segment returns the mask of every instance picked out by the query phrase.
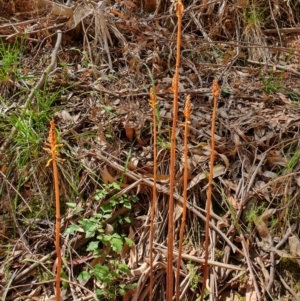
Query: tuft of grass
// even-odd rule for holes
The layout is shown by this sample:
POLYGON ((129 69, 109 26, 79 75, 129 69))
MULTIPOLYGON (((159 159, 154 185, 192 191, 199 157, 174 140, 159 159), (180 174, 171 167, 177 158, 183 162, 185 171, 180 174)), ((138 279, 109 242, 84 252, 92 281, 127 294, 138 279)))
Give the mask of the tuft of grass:
POLYGON ((12 128, 16 128, 16 132, 11 138, 11 145, 9 154, 14 156, 15 160, 11 163, 15 165, 18 169, 20 171, 26 170, 29 164, 33 161, 37 162, 39 159, 43 142, 45 138, 45 133, 47 130, 50 118, 54 115, 55 111, 53 104, 62 92, 61 90, 49 96, 45 93, 47 92, 37 93, 37 102, 31 104, 26 108, 20 108, 5 117, 4 130, 7 136, 12 128))
POLYGON ((261 218, 261 216, 266 209, 265 204, 264 205, 263 203, 258 206, 254 206, 256 205, 252 204, 251 209, 247 211, 246 216, 248 223, 249 223, 248 226, 249 229, 252 228, 253 225, 255 225, 255 223, 259 223, 261 218))
POLYGON ((251 6, 244 10, 244 19, 248 27, 254 27, 259 26, 260 28, 263 24, 264 16, 264 11, 261 7, 259 10, 259 8, 255 6, 251 6))
POLYGON ((287 163, 286 167, 285 168, 286 173, 289 173, 293 171, 295 167, 299 162, 300 156, 300 149, 296 149, 296 150, 290 159, 287 163))
POLYGON ((12 44, 8 43, 5 43, 1 37, 0 40, 0 83, 8 84, 15 80, 20 76, 19 69, 21 55, 23 51, 24 47, 24 45, 25 37, 24 37, 20 39, 15 39, 13 43, 12 44))
POLYGON ((268 75, 261 75, 261 79, 264 87, 264 89, 267 94, 271 94, 279 91, 283 89, 284 87, 282 78, 282 74, 278 75, 280 76, 275 76, 273 72, 272 72, 268 75))

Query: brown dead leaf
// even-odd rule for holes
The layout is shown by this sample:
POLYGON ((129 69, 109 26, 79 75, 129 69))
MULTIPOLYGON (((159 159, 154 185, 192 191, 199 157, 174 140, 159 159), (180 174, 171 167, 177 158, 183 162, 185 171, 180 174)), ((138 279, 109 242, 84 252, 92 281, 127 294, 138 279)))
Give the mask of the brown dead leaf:
POLYGON ((32 290, 28 296, 30 299, 35 297, 40 296, 41 292, 41 288, 43 287, 39 286, 38 287, 32 290))
POLYGON ((264 240, 268 240, 269 236, 270 238, 270 233, 268 228, 266 224, 262 219, 257 219, 259 220, 254 222, 257 230, 259 234, 260 237, 264 240))
POLYGON ((125 127, 126 136, 129 140, 131 142, 133 141, 135 130, 133 127, 127 127, 129 126, 125 127))
POLYGON ((227 219, 223 218, 222 220, 218 220, 217 222, 217 226, 220 230, 221 229, 229 227, 229 223, 227 219))
POLYGON ((132 157, 128 163, 128 166, 127 166, 129 170, 134 170, 138 169, 139 159, 135 157, 132 157))
POLYGON ((250 279, 247 283, 246 294, 246 301, 258 301, 258 298, 255 290, 253 284, 253 280, 250 279))
POLYGON ((264 92, 263 93, 263 97, 264 101, 269 101, 270 100, 270 96, 264 92))
POLYGON ((267 171, 264 171, 262 175, 263 179, 263 180, 267 180, 276 178, 278 175, 278 174, 271 171, 265 170, 267 171))
POLYGON ((270 232, 267 225, 265 221, 270 217, 274 215, 277 211, 276 209, 268 209, 255 221, 254 221, 256 228, 260 236, 264 241, 268 241, 270 238, 270 232))
POLYGON ((237 184, 232 182, 231 180, 225 179, 224 178, 224 182, 228 188, 229 189, 235 191, 237 190, 238 186, 237 184))
POLYGON ((177 221, 178 219, 182 214, 183 209, 182 206, 177 203, 176 204, 174 210, 174 221, 177 221))
POLYGON ((114 9, 109 9, 109 12, 117 16, 122 19, 126 19, 125 18, 124 14, 123 14, 120 12, 114 9))
POLYGON ((236 198, 231 195, 228 197, 228 202, 230 203, 235 210, 239 210, 241 206, 240 205, 237 201, 236 198))
MULTIPOLYGON (((157 182, 164 183, 169 183, 170 179, 170 175, 156 175, 156 178, 157 182)), ((155 176, 152 174, 145 174, 146 177, 152 178, 155 176)))
POLYGON ((144 140, 139 137, 136 137, 136 138, 138 145, 143 146, 145 146, 147 144, 147 140, 144 140))
MULTIPOLYGON (((187 190, 191 189, 193 187, 197 184, 202 180, 208 178, 208 173, 209 172, 205 171, 192 178, 194 179, 189 183, 187 190)), ((215 178, 220 176, 225 173, 226 169, 225 166, 222 165, 218 165, 214 167, 213 174, 213 178, 215 178)))
POLYGON ((287 98, 284 94, 280 93, 277 93, 281 100, 284 104, 291 104, 291 100, 287 98))
POLYGON ((70 265, 74 266, 90 261, 93 257, 93 255, 89 256, 82 256, 78 258, 75 258, 69 261, 68 260, 68 264, 72 264, 70 265))
POLYGON ((117 181, 117 179, 112 176, 109 172, 105 166, 104 168, 100 170, 100 172, 102 179, 105 184, 108 184, 113 183, 117 181))
POLYGON ((8 168, 6 165, 4 165, 1 167, 1 171, 4 175, 5 174, 8 168))
POLYGON ((98 126, 98 134, 101 141, 101 142, 106 143, 107 143, 107 141, 105 135, 103 131, 103 127, 101 123, 99 123, 98 126))
POLYGON ((126 292, 126 293, 123 297, 123 301, 130 301, 134 294, 136 290, 130 290, 126 292))
POLYGON ((277 211, 277 209, 268 209, 261 215, 261 219, 265 221, 266 220, 270 217, 274 215, 277 211))
POLYGON ((271 167, 276 167, 281 166, 285 167, 287 163, 287 159, 282 156, 280 152, 281 151, 270 151, 266 157, 268 165, 271 167))
POLYGON ((133 270, 131 270, 131 275, 136 276, 142 275, 147 269, 149 265, 149 263, 145 262, 138 268, 133 270))
POLYGON ((80 113, 74 116, 72 116, 67 110, 63 110, 55 114, 56 118, 57 118, 61 121, 66 124, 75 123, 79 119, 80 115, 80 113))
POLYGON ((126 7, 128 9, 137 9, 137 5, 131 1, 129 0, 124 0, 120 3, 123 3, 126 7))
POLYGON ((298 237, 294 235, 292 235, 289 239, 289 246, 291 254, 294 256, 300 257, 300 241, 298 237))

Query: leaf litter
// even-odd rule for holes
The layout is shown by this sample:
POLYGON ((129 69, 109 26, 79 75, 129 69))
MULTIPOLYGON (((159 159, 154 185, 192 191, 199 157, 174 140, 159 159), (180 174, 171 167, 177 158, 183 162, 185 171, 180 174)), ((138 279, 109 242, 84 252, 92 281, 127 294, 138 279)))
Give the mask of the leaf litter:
MULTIPOLYGON (((192 263, 197 274, 201 274, 203 254, 206 191, 209 168, 212 98, 211 86, 214 76, 219 75, 232 62, 228 72, 221 76, 222 90, 218 106, 216 141, 211 232, 216 237, 209 251, 217 257, 210 264, 216 287, 210 292, 228 300, 228 290, 235 301, 240 295, 251 301, 261 296, 267 298, 299 298, 300 293, 297 272, 290 267, 294 260, 298 265, 299 249, 299 228, 288 229, 299 219, 298 191, 299 183, 299 75, 296 70, 299 65, 299 40, 291 33, 283 37, 265 32, 262 24, 249 22, 255 9, 242 1, 235 7, 232 1, 221 3, 210 1, 198 7, 193 1, 185 1, 182 60, 179 91, 179 123, 183 123, 184 99, 187 93, 192 97, 192 114, 189 129, 188 180, 188 215, 181 268, 183 300, 196 299, 201 287, 201 278, 192 289, 184 280, 193 281, 187 265, 192 263), (242 38, 236 42, 235 26, 242 38), (281 39, 281 46, 274 45, 274 39, 281 39), (237 26, 233 20, 238 20, 244 26, 237 26), (255 270, 254 280, 250 271, 255 270)), ((150 204, 153 182, 153 173, 157 173, 158 202, 155 217, 155 298, 164 300, 164 281, 166 265, 166 243, 168 204, 170 130, 172 121, 172 75, 175 68, 174 35, 175 17, 171 8, 162 3, 155 14, 147 12, 148 6, 140 7, 137 2, 127 1, 88 3, 81 2, 71 8, 73 15, 69 16, 70 9, 50 1, 44 6, 33 7, 18 0, 13 7, 1 0, 4 9, 0 26, 0 36, 9 42, 27 32, 26 50, 21 60, 35 77, 47 67, 57 28, 64 30, 65 41, 57 56, 58 64, 46 82, 48 95, 53 95, 58 88, 67 87, 54 102, 56 123, 59 129, 65 163, 60 164, 62 194, 76 206, 68 209, 62 221, 61 234, 70 225, 101 210, 101 205, 95 196, 98 190, 116 182, 120 183, 120 191, 113 190, 101 201, 105 203, 124 194, 137 196, 139 200, 128 209, 116 208, 105 222, 108 226, 123 216, 130 216, 131 224, 111 226, 134 241, 134 246, 124 246, 121 255, 104 246, 100 246, 104 263, 111 257, 129 266, 130 273, 123 279, 124 283, 137 283, 137 288, 125 296, 134 300, 147 300, 149 275, 149 240, 150 204), (151 80, 143 64, 148 64, 156 85, 160 120, 158 138, 157 171, 153 170, 153 148, 152 115, 148 103, 151 80), (58 6, 61 15, 52 14, 58 6), (14 15, 14 20, 4 19, 14 15)), ((34 87, 33 81, 19 70, 25 80, 14 77, 0 84, 2 101, 0 107, 2 128, 4 135, 0 134, 1 186, 1 295, 10 300, 29 298, 36 300, 53 300, 51 282, 43 281, 53 279, 52 266, 55 260, 51 197, 52 185, 45 171, 46 156, 31 157, 32 165, 16 165, 18 146, 16 140, 7 137, 11 126, 5 117, 20 113, 20 108, 26 101, 26 91, 31 92, 34 87), (30 214, 22 198, 31 206, 36 206, 37 214, 30 214), (16 199, 19 206, 11 207, 16 199)), ((96 289, 103 289, 103 284, 98 281, 79 282, 77 265, 86 268, 85 263, 95 266, 100 260, 85 250, 90 240, 78 231, 68 237, 62 236, 64 255, 73 258, 65 263, 69 273, 69 286, 63 290, 62 300, 92 299, 96 289)), ((180 125, 177 130, 177 151, 174 219, 176 223, 175 239, 177 243, 182 211, 183 141, 183 129, 180 125)), ((290 17, 296 25, 300 21, 287 2, 279 8, 275 1, 271 1, 275 15, 277 7, 281 12, 279 34, 283 27, 292 27, 286 20, 290 17)), ((273 28, 272 17, 264 26, 273 28)), ((38 110, 37 95, 33 102, 38 110)), ((175 243, 174 257, 178 247, 175 243)))

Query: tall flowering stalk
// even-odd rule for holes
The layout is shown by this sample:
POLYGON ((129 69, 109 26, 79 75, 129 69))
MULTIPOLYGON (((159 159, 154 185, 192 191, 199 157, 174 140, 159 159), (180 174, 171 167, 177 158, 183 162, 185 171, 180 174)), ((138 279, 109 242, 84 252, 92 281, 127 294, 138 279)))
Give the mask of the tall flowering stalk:
POLYGON ((184 8, 181 0, 177 0, 175 3, 175 7, 178 20, 177 34, 176 55, 176 63, 175 74, 173 80, 172 86, 174 95, 173 102, 173 118, 171 138, 170 165, 170 188, 169 207, 168 230, 168 250, 167 255, 166 294, 166 301, 172 301, 173 295, 173 262, 174 220, 174 195, 173 197, 174 189, 175 174, 176 152, 176 131, 178 115, 178 100, 179 80, 179 76, 181 39, 182 16, 184 8))
POLYGON ((209 232, 209 227, 210 217, 212 198, 213 175, 214 162, 215 142, 215 127, 217 107, 217 103, 220 91, 220 87, 216 78, 213 82, 213 94, 214 100, 212 117, 211 126, 211 144, 210 167, 209 178, 208 185, 209 183, 207 195, 206 210, 206 214, 205 237, 205 259, 203 277, 202 289, 201 296, 200 300, 203 301, 204 297, 204 294, 206 286, 206 281, 208 277, 208 266, 209 232))
POLYGON ((186 220, 187 202, 187 197, 188 175, 188 126, 190 122, 189 121, 191 113, 191 107, 190 96, 189 94, 186 98, 185 110, 184 113, 185 117, 184 132, 184 168, 183 191, 183 207, 182 220, 180 230, 179 246, 178 253, 177 265, 176 280, 176 301, 179 301, 180 297, 180 268, 182 249, 184 233, 185 224, 186 220))
POLYGON ((55 197, 56 219, 56 227, 55 231, 56 235, 55 246, 57 255, 56 276, 56 301, 60 301, 60 297, 61 267, 62 257, 61 259, 60 240, 60 226, 61 222, 60 209, 59 179, 58 172, 57 161, 63 161, 59 156, 58 147, 62 147, 62 144, 57 144, 57 139, 55 125, 54 120, 51 120, 50 124, 50 128, 48 140, 45 144, 49 148, 44 148, 51 156, 47 163, 46 167, 49 167, 52 162, 53 173, 54 185, 55 197))
POLYGON ((150 99, 149 103, 152 109, 153 115, 153 173, 154 171, 153 180, 154 183, 153 186, 152 202, 151 209, 150 232, 150 239, 149 237, 150 245, 150 284, 149 301, 153 301, 154 274, 153 267, 153 252, 154 230, 155 232, 154 223, 155 211, 157 195, 156 185, 157 179, 157 124, 156 115, 157 103, 157 99, 156 94, 153 88, 151 88, 150 91, 150 99))

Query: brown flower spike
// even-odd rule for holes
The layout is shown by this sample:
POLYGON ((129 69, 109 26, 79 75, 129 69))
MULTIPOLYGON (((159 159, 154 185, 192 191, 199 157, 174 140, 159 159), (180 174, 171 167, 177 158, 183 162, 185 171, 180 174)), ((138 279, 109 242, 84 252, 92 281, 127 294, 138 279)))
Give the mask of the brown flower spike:
POLYGON ((62 261, 60 247, 60 219, 61 221, 60 212, 60 208, 59 185, 59 178, 57 165, 57 161, 65 161, 59 157, 59 153, 57 149, 63 145, 61 144, 57 144, 56 130, 54 120, 51 120, 50 124, 50 128, 48 140, 45 144, 49 148, 44 148, 51 156, 47 163, 46 167, 50 166, 52 161, 54 183, 56 211, 56 227, 55 231, 56 235, 56 240, 55 244, 57 256, 56 277, 56 301, 60 301, 60 286, 61 278, 60 280, 61 268, 61 263, 62 261))

